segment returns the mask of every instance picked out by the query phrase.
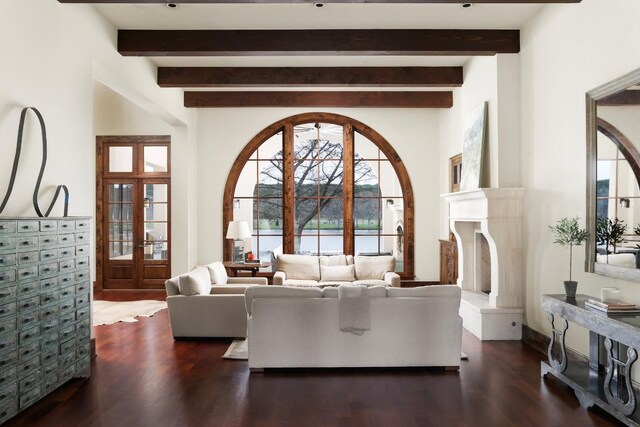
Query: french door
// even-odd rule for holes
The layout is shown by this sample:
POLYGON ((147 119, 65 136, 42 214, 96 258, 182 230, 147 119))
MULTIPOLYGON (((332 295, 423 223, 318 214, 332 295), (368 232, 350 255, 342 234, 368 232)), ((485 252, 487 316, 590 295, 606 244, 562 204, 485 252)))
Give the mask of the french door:
POLYGON ((103 289, 148 289, 163 288, 165 280, 170 277, 170 185, 168 157, 169 153, 169 144, 160 144, 159 137, 120 137, 98 137, 98 144, 102 145, 99 153, 102 158, 103 171, 99 183, 98 209, 101 220, 98 234, 99 276, 103 289))

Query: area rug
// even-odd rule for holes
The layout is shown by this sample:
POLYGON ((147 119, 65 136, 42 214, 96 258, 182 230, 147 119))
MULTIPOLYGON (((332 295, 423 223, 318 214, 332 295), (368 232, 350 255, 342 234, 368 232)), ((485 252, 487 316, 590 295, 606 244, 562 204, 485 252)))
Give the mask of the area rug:
MULTIPOLYGON (((233 341, 223 356, 223 358, 227 359, 242 360, 248 360, 248 340, 238 340, 233 341)), ((461 351, 461 360, 468 360, 468 355, 461 351)))
POLYGON ((93 326, 114 324, 120 322, 137 322, 136 317, 150 317, 160 310, 168 308, 166 301, 146 300, 135 301, 117 302, 98 300, 94 300, 93 305, 93 326))

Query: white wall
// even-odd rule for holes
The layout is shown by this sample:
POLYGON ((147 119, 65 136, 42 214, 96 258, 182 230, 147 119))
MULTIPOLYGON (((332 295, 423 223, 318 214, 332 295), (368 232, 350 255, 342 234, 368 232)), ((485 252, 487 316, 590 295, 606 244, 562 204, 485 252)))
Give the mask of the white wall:
MULTIPOLYGON (((159 89, 155 80, 155 66, 144 58, 123 58, 116 51, 116 30, 90 6, 61 4, 56 1, 42 0, 5 0, 0 3, 0 39, 4 40, 1 48, 2 64, 0 68, 0 139, 4 155, 0 156, 0 190, 3 196, 9 177, 20 110, 25 106, 34 106, 40 109, 46 121, 49 140, 49 162, 43 181, 41 195, 42 204, 48 203, 56 184, 68 185, 71 195, 69 215, 95 215, 95 145, 93 125, 93 82, 98 80, 140 105, 147 111, 160 116, 178 129, 174 142, 185 147, 183 155, 195 158, 195 141, 185 125, 192 124, 194 114, 182 108, 182 90, 159 89)), ((29 117, 24 149, 14 193, 3 215, 34 215, 30 201, 40 161, 40 142, 35 119, 29 117)), ((180 230, 195 235, 195 216, 189 220, 186 216, 180 219, 180 230)), ((188 178, 184 176, 184 204, 193 187, 188 185, 188 178)), ((195 243, 193 248, 184 252, 195 259, 195 243)), ((58 205, 51 215, 61 215, 62 209, 58 205)), ((182 263, 185 270, 188 263, 186 258, 182 263)))
MULTIPOLYGON (((438 110, 420 109, 333 109, 332 112, 352 117, 368 125, 385 137, 396 150, 407 168, 413 187, 415 202, 415 275, 421 280, 438 280, 439 275, 438 242, 438 223, 439 219, 438 204, 439 193, 438 138, 438 110)), ((200 189, 198 208, 199 229, 198 261, 202 263, 222 259, 222 213, 223 191, 230 168, 243 147, 259 132, 269 125, 286 117, 311 110, 275 108, 247 108, 243 109, 200 109, 198 115, 198 181, 200 189)))
MULTIPOLYGON (((640 34, 637 18, 640 14, 640 2, 633 0, 583 0, 581 4, 563 5, 548 5, 521 33, 522 129, 522 185, 527 188, 525 203, 526 317, 529 326, 548 335, 550 328, 546 315, 540 308, 541 294, 564 293, 562 282, 568 279, 568 250, 552 244, 552 238, 547 226, 564 217, 580 216, 585 221, 585 167, 586 161, 585 92, 640 67, 640 52, 638 45, 640 34)), ((578 250, 574 255, 574 277, 579 283, 578 292, 597 296, 601 287, 616 286, 621 289, 625 300, 640 304, 640 283, 631 283, 584 272, 584 251, 578 250)), ((567 339, 568 346, 587 355, 588 333, 583 329, 571 324, 567 339)))

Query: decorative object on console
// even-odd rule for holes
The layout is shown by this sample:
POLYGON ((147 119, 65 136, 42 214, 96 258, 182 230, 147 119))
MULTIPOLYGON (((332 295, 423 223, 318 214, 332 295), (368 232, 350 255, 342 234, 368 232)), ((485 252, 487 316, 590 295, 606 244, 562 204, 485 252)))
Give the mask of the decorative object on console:
POLYGON ((479 189, 482 181, 483 158, 484 144, 486 132, 487 102, 485 102, 471 113, 464 137, 463 146, 460 191, 479 189))
POLYGON ((569 269, 569 281, 564 281, 565 291, 567 298, 575 298, 577 287, 577 282, 572 280, 572 254, 573 246, 575 245, 579 246, 585 241, 589 234, 585 229, 581 229, 579 225, 579 217, 573 218, 563 218, 554 226, 549 226, 553 233, 555 238, 554 243, 564 246, 569 246, 570 250, 569 269))
POLYGON ((52 210, 59 196, 60 190, 64 191, 65 196, 64 201, 64 217, 68 217, 69 190, 65 185, 58 185, 53 198, 48 208, 44 214, 41 212, 38 201, 38 196, 43 176, 46 168, 47 160, 47 138, 45 122, 40 112, 35 107, 27 107, 22 110, 18 130, 16 150, 8 187, 4 198, 0 206, 0 213, 2 213, 12 193, 15 182, 22 146, 26 114, 30 109, 35 113, 40 123, 42 142, 42 160, 40 169, 32 197, 33 206, 38 217, 48 217, 52 210))
POLYGON ((620 297, 621 293, 619 288, 615 287, 605 287, 601 289, 600 294, 601 298, 601 302, 607 304, 614 303, 618 303, 621 301, 620 297))
POLYGON ((246 221, 231 221, 229 224, 226 236, 227 239, 234 239, 234 246, 233 261, 237 263, 242 263, 244 260, 244 239, 251 238, 251 232, 249 225, 246 221))

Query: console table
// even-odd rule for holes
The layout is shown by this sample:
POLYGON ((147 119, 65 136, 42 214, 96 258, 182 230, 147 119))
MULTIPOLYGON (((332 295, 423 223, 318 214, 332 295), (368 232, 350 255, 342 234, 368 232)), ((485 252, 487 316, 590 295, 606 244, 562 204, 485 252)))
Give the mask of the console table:
POLYGON ((232 276, 237 277, 240 271, 250 271, 252 276, 255 277, 261 268, 266 268, 271 267, 271 263, 263 262, 259 264, 243 263, 238 263, 226 261, 222 263, 226 268, 230 270, 232 274, 232 276))
POLYGON ((615 315, 609 316, 605 313, 586 308, 585 303, 590 297, 586 295, 577 295, 573 300, 563 295, 542 295, 542 309, 548 312, 552 327, 552 335, 548 350, 549 362, 541 362, 541 377, 551 374, 572 388, 582 407, 587 408, 597 405, 627 425, 632 426, 640 426, 640 412, 637 408, 637 402, 640 395, 640 391, 633 388, 631 381, 631 373, 633 365, 637 358, 640 347, 640 315, 615 315), (589 329, 589 362, 571 361, 566 360, 565 336, 569 321, 589 329), (604 366, 600 366, 601 341, 604 345, 604 366))

